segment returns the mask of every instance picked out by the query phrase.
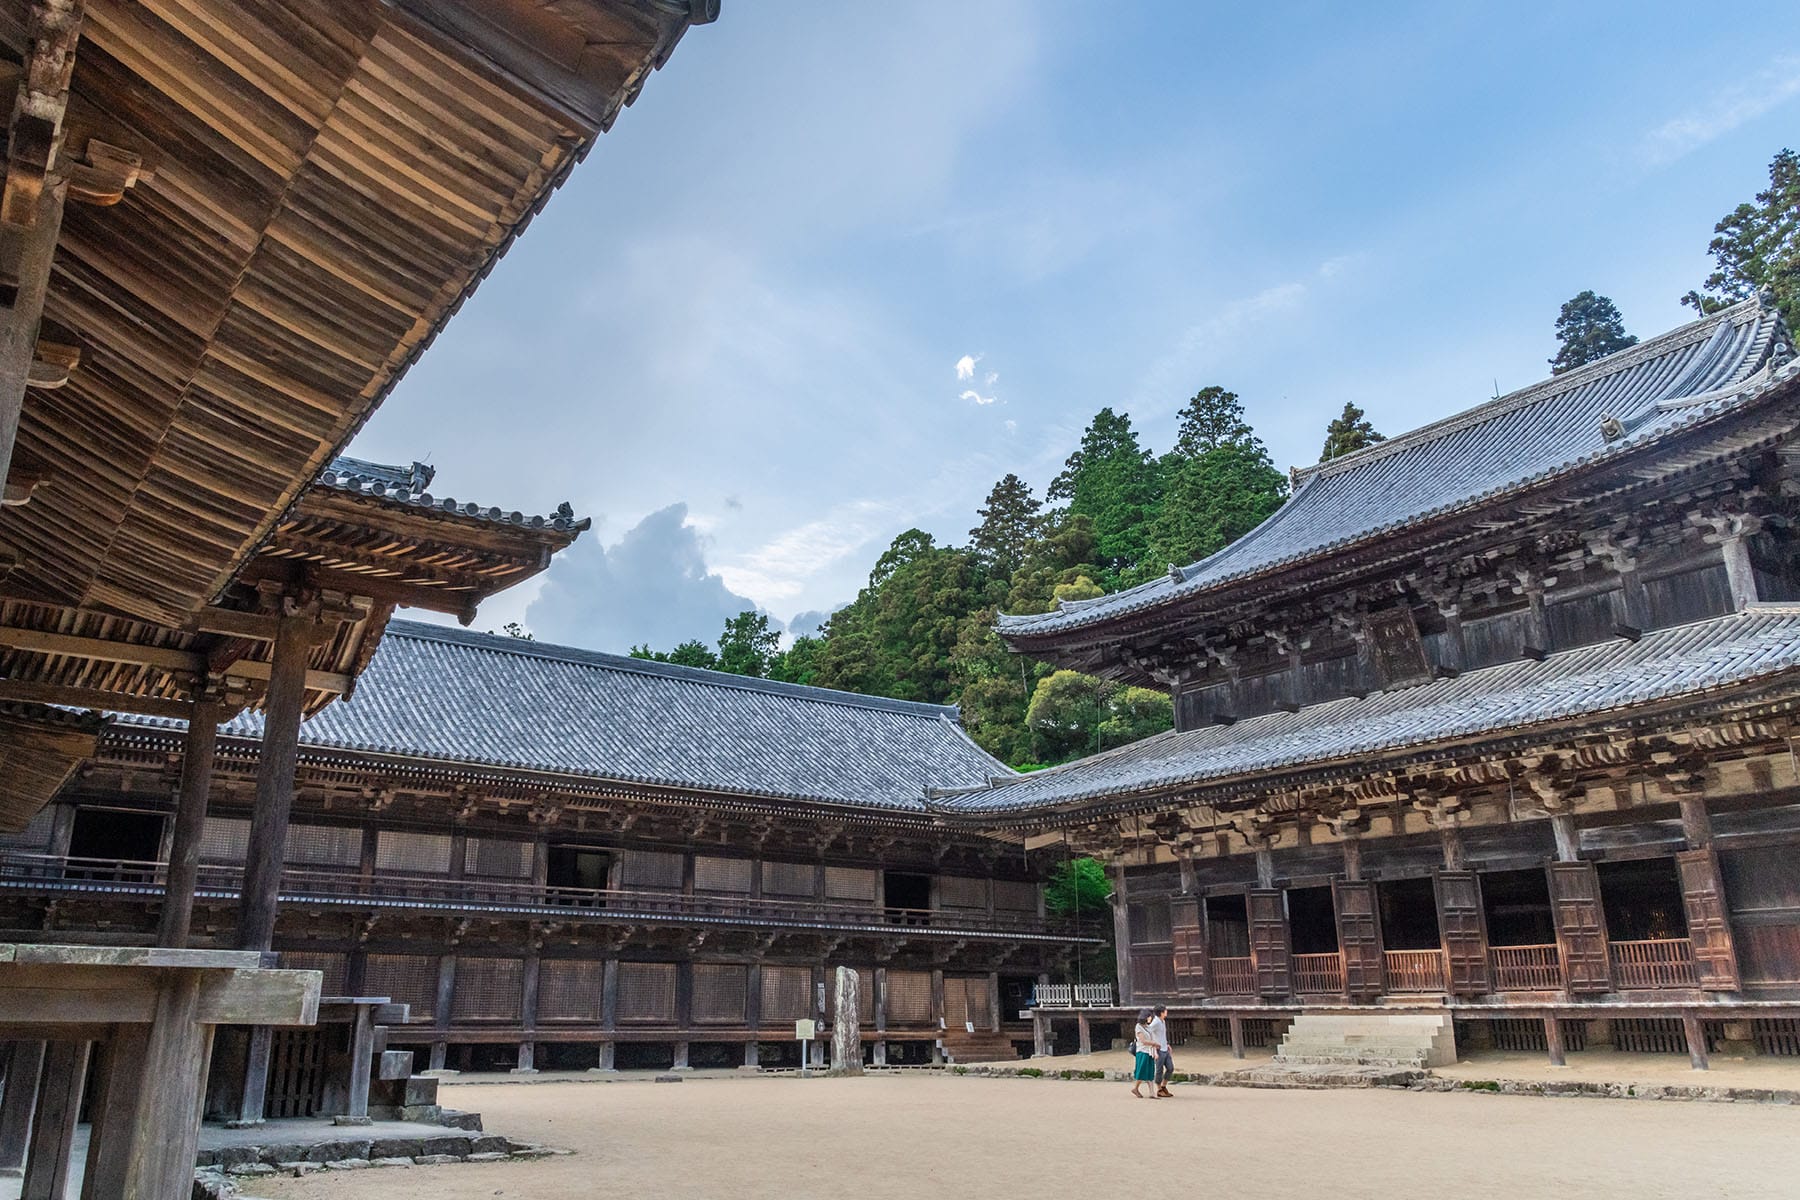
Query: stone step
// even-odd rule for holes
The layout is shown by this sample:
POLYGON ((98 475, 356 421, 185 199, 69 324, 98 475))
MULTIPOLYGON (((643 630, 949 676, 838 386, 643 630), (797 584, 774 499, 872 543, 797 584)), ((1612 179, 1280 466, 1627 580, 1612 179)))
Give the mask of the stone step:
POLYGON ((1418 1067, 1444 1065, 1455 1061, 1454 1027, 1448 1014, 1366 1014, 1320 1015, 1302 1014, 1293 1021, 1275 1055, 1280 1063, 1307 1064, 1376 1063, 1418 1067))

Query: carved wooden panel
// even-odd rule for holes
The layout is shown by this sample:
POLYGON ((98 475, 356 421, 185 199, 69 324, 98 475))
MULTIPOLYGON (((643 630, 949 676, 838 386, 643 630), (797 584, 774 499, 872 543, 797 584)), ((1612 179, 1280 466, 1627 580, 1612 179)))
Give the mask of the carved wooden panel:
POLYGON ((1571 992, 1603 992, 1612 990, 1609 950, 1605 919, 1600 897, 1598 876, 1593 864, 1586 862, 1556 862, 1548 866, 1549 887, 1558 943, 1564 966, 1566 985, 1571 992))
POLYGON ((1175 995, 1184 999, 1204 997, 1208 993, 1207 946, 1202 903, 1199 898, 1183 896, 1173 899, 1170 904, 1171 930, 1173 943, 1172 962, 1175 995))
POLYGON ((1491 990, 1486 926, 1479 878, 1473 871, 1444 871, 1437 872, 1436 887, 1439 923, 1450 990, 1453 994, 1469 996, 1484 994, 1491 990))
POLYGON ((1267 997, 1285 997, 1292 993, 1290 939, 1284 893, 1278 889, 1255 889, 1246 894, 1251 954, 1256 977, 1258 994, 1267 997))
POLYGON ((1711 848, 1679 852, 1675 857, 1680 878, 1694 966, 1701 987, 1707 990, 1736 991, 1741 984, 1731 925, 1727 913, 1717 856, 1711 848))
POLYGON ((1378 900, 1373 882, 1340 880, 1333 883, 1333 898, 1340 950, 1343 960, 1346 993, 1355 999, 1368 999, 1380 996, 1385 989, 1385 964, 1379 920, 1378 900))

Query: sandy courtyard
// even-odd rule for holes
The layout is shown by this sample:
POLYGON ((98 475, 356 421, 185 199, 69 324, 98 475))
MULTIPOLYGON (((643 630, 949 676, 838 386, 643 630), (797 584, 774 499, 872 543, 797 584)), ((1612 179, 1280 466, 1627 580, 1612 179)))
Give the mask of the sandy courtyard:
POLYGON ((415 1167, 253 1182, 251 1192, 275 1198, 418 1200, 691 1197, 741 1199, 857 1196, 861 1200, 988 1194, 1086 1196, 1199 1194, 1274 1200, 1305 1197, 1558 1197, 1794 1198, 1800 1173, 1800 1107, 1349 1091, 1308 1092, 1186 1087, 1173 1102, 1133 1101, 1123 1084, 905 1075, 847 1080, 704 1078, 682 1082, 556 1083, 446 1087, 445 1103, 480 1110, 490 1130, 572 1149, 576 1154, 534 1162, 415 1167))

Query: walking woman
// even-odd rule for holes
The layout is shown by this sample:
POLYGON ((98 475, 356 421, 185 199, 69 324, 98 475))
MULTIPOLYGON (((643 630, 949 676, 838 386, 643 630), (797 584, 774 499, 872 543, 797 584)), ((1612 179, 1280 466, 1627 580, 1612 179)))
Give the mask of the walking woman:
MULTIPOLYGON (((1150 1082, 1154 1085, 1157 1079, 1157 1065, 1159 1046, 1152 1025, 1154 1014, 1150 1008, 1140 1010, 1134 1032, 1135 1058, 1132 1093, 1133 1097, 1144 1098, 1140 1089, 1142 1082, 1150 1082)), ((1153 1093, 1150 1098, 1159 1098, 1153 1093)))

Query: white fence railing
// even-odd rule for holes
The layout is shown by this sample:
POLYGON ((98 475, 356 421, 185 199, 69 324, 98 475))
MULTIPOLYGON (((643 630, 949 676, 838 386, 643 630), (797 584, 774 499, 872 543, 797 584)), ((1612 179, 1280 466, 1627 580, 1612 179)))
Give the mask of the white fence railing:
POLYGON ((1037 984, 1034 988, 1035 1005, 1045 1008, 1113 1007, 1113 985, 1109 983, 1063 983, 1059 984, 1037 984))

